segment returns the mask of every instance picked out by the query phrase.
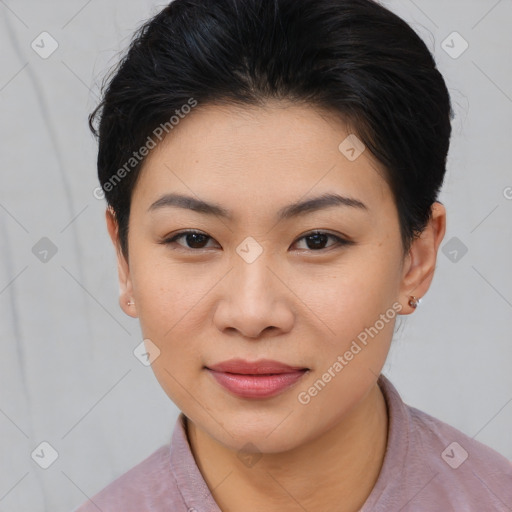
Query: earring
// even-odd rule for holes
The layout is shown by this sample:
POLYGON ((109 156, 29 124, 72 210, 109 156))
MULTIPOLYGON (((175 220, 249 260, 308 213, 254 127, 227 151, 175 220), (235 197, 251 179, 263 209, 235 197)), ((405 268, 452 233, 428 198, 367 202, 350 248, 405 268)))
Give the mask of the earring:
POLYGON ((128 301, 127 304, 128 305, 130 306, 136 304, 132 301, 128 301))
POLYGON ((421 300, 414 296, 410 296, 408 303, 411 307, 415 309, 419 305, 421 300))

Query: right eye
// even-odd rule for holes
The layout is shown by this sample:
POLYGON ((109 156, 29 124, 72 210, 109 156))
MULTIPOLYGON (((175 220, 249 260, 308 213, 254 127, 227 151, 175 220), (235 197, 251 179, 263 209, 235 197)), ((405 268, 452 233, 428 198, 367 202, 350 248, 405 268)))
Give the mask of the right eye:
POLYGON ((186 230, 178 233, 169 238, 164 239, 160 243, 164 245, 171 245, 176 243, 185 249, 197 250, 204 249, 205 242, 209 240, 213 240, 212 238, 204 233, 198 231, 190 230, 186 230), (177 242, 179 240, 183 238, 187 246, 177 242))

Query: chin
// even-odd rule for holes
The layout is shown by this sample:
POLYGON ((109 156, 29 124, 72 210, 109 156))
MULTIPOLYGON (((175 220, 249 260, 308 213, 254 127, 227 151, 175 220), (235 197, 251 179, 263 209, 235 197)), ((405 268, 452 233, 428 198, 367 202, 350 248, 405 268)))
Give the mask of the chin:
POLYGON ((235 413, 229 419, 224 413, 222 424, 223 428, 217 424, 212 425, 208 428, 203 428, 211 437, 233 450, 266 453, 280 453, 295 448, 305 439, 305 433, 302 422, 292 419, 293 415, 287 411, 283 409, 271 414, 265 414, 260 412, 243 414, 235 413))

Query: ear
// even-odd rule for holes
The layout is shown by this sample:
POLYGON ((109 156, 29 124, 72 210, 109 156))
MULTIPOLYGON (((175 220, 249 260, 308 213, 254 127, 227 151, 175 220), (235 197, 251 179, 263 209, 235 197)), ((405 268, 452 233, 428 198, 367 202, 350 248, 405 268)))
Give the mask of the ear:
POLYGON ((113 209, 109 206, 105 212, 107 227, 109 234, 116 251, 118 271, 118 276, 120 289, 119 302, 121 309, 129 316, 137 319, 136 304, 130 305, 127 302, 134 302, 131 277, 130 276, 129 264, 122 251, 119 236, 119 226, 113 209))
POLYGON ((416 310, 408 304, 411 295, 419 299, 425 295, 431 284, 436 266, 437 252, 446 230, 446 209, 441 203, 436 202, 432 204, 431 213, 431 217, 426 227, 420 236, 413 241, 408 254, 405 259, 400 290, 401 303, 405 305, 400 313, 404 315, 412 313, 416 310))

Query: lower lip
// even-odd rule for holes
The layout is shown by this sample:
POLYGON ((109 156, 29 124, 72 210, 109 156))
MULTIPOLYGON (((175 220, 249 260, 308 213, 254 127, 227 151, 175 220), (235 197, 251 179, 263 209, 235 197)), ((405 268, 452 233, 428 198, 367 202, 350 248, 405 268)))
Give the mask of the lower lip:
POLYGON ((232 393, 240 397, 247 398, 266 398, 274 396, 282 392, 296 383, 307 371, 303 370, 287 373, 268 375, 254 375, 238 374, 215 371, 207 369, 220 385, 232 393))

